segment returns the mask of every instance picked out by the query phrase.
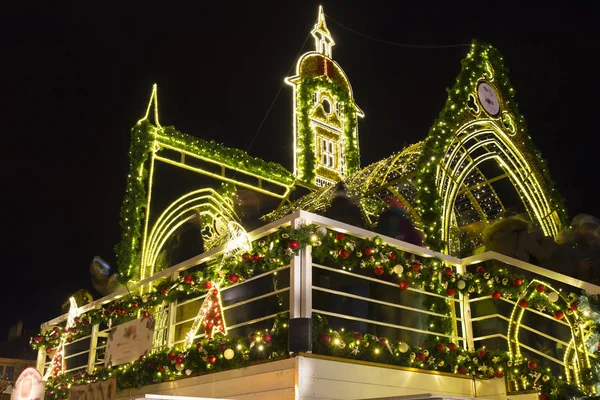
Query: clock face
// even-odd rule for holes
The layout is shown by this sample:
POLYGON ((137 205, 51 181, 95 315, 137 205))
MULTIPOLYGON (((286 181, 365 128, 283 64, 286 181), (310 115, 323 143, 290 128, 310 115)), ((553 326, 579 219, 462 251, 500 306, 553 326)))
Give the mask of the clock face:
POLYGON ((487 113, 493 116, 497 116, 500 110, 500 105, 498 97, 495 90, 486 82, 483 82, 479 84, 477 91, 479 99, 479 101, 487 113))

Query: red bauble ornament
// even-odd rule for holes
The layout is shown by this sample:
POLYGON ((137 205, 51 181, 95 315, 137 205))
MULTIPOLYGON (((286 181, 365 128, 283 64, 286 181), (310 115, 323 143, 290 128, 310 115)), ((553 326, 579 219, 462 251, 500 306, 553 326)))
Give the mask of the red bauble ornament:
POLYGON ((447 290, 447 294, 450 296, 454 296, 455 294, 455 289, 453 288, 448 288, 447 290))
POLYGON ((423 361, 425 360, 425 356, 424 353, 420 353, 420 352, 416 354, 416 359, 419 361, 423 361))
POLYGON ((451 352, 452 351, 456 350, 457 346, 455 343, 450 342, 449 344, 448 342, 448 348, 451 352))
POLYGON ((255 253, 256 254, 254 254, 250 257, 250 261, 253 263, 255 263, 259 261, 260 260, 260 256, 259 255, 255 253))
POLYGON ((162 373, 164 373, 165 372, 165 368, 161 366, 158 366, 157 368, 157 372, 162 373))
POLYGON ((539 284, 536 286, 536 290, 541 293, 543 293, 544 292, 546 288, 545 285, 541 284, 539 284))
POLYGON ((343 233, 336 233, 336 239, 342 241, 346 238, 345 237, 343 233))
POLYGON ((463 375, 467 373, 467 368, 464 366, 460 366, 458 369, 458 373, 463 375))
POLYGON ((81 323, 83 326, 87 326, 89 323, 89 321, 85 319, 81 321, 81 323))
POLYGON ((520 287, 523 283, 523 280, 519 278, 515 278, 513 281, 514 286, 520 287))
POLYGON ((268 333, 264 335, 263 336, 263 341, 266 343, 270 343, 272 340, 272 336, 268 333))
POLYGON ((530 370, 534 370, 537 369, 538 365, 536 361, 531 360, 531 361, 528 362, 527 366, 530 370))
POLYGON ((162 295, 166 295, 168 291, 168 288, 166 287, 162 287, 160 288, 160 292, 162 295))
POLYGON ((372 249, 368 247, 365 247, 363 250, 363 254, 366 256, 368 256, 372 254, 372 249))
POLYGON ((394 260, 397 258, 396 253, 392 252, 390 252, 389 257, 389 259, 393 261, 394 260))
POLYGON ((354 340, 358 341, 361 340, 362 340, 362 336, 361 333, 357 332, 354 332, 354 340))
POLYGON ((381 266, 379 265, 375 267, 374 270, 375 275, 380 276, 384 274, 384 268, 381 266))
POLYGON ((80 318, 79 317, 75 317, 74 320, 74 321, 77 325, 80 321, 80 318))
POLYGON ((186 284, 190 284, 191 283, 193 279, 192 275, 186 275, 184 278, 184 281, 186 284))
POLYGON ((494 374, 497 378, 502 378, 504 375, 502 370, 496 370, 494 374))
POLYGON ((329 343, 331 339, 329 335, 325 334, 321 335, 320 339, 322 343, 329 343))
POLYGON ((207 281, 204 282, 203 286, 205 290, 207 290, 211 289, 213 285, 212 286, 212 282, 207 280, 207 281))
POLYGON ((440 343, 438 343, 439 344, 436 344, 435 348, 438 352, 442 352, 446 349, 445 348, 444 344, 440 343))
POLYGON ((139 302, 135 301, 131 304, 131 306, 132 308, 137 309, 139 308, 139 302))
POLYGON ((525 299, 521 299, 518 303, 518 305, 522 308, 527 308, 528 306, 528 301, 525 299))
POLYGON ((564 318, 564 314, 563 311, 559 310, 556 310, 553 315, 555 319, 560 320, 562 320, 564 318))
POLYGON ((289 240, 288 247, 293 250, 294 250, 298 249, 299 245, 299 242, 295 240, 291 240, 290 242, 289 240))
POLYGON ((227 348, 227 345, 225 344, 220 344, 219 347, 220 352, 224 352, 227 348))
POLYGON ((73 339, 70 335, 68 338, 67 336, 67 342, 70 343, 74 340, 73 339))
POLYGON ((421 265, 419 263, 415 262, 411 265, 412 270, 416 272, 420 270, 421 269, 421 265))
POLYGON ((251 260, 251 255, 249 253, 246 253, 242 254, 242 261, 247 263, 248 262, 251 260))
POLYGON ((52 348, 48 347, 46 349, 47 354, 48 352, 49 354, 52 350, 52 348))
POLYGON ((145 310, 142 314, 142 317, 145 318, 149 318, 150 316, 150 312, 146 311, 145 310))
POLYGON ((339 249, 339 254, 340 258, 344 260, 348 258, 350 254, 350 252, 346 249, 341 249, 340 251, 339 249))
POLYGON ((445 268, 444 269, 444 273, 448 276, 452 275, 453 272, 452 269, 453 268, 447 267, 445 268))
POLYGON ((173 360, 176 356, 174 352, 169 352, 171 353, 168 353, 167 357, 169 361, 173 360))
POLYGON ((498 291, 493 291, 491 295, 492 298, 495 299, 499 299, 501 297, 501 293, 498 291))
POLYGON ((60 334, 59 332, 55 332, 54 335, 55 338, 57 338, 61 335, 60 334))
POLYGON ((480 266, 476 268, 476 272, 482 274, 485 272, 485 268, 482 266, 480 266))
POLYGON ((146 355, 141 355, 139 358, 140 361, 144 361, 146 357, 144 356, 146 355))
POLYGON ((183 356, 177 356, 175 359, 175 363, 178 365, 182 364, 184 360, 183 356))
POLYGON ((228 279, 231 283, 237 283, 239 279, 239 276, 235 274, 231 274, 228 279))
POLYGON ((482 349, 479 349, 477 353, 479 358, 483 358, 487 355, 487 351, 484 348, 480 348, 482 349))
POLYGON ((196 349, 199 350, 203 347, 202 342, 197 342, 196 345, 196 349))
POLYGON ((572 309, 570 310, 577 311, 578 307, 578 303, 576 302, 572 303, 571 302, 570 309, 572 309))
POLYGON ((405 281, 401 281, 399 284, 399 288, 403 291, 406 291, 407 290, 409 286, 405 281))
POLYGON ((212 365, 214 365, 215 364, 217 360, 216 356, 212 355, 208 355, 207 358, 207 362, 212 365))

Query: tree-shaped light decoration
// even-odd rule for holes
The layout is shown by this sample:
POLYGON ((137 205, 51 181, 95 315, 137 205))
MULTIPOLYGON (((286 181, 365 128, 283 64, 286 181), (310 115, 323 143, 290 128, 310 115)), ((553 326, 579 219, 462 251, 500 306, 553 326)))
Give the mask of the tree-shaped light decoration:
MULTIPOLYGON (((66 337, 67 336, 63 335, 52 359, 50 366, 46 372, 43 379, 46 381, 51 377, 53 378, 64 373, 65 369, 64 349, 65 345, 66 337)), ((70 306, 65 331, 67 332, 75 326, 75 318, 79 317, 80 311, 74 298, 75 297, 70 297, 70 306)))
MULTIPOLYGON (((210 339, 217 333, 221 333, 227 336, 227 331, 222 308, 220 292, 220 286, 221 282, 211 282, 208 291, 207 295, 198 313, 193 322, 192 326, 186 335, 184 346, 188 347, 192 345, 195 337, 201 325, 204 327, 205 338, 210 339)), ((252 250, 252 245, 249 235, 239 223, 230 221, 228 224, 228 239, 222 259, 218 269, 218 273, 222 280, 225 275, 226 271, 221 271, 225 261, 241 252, 246 252, 252 250)))

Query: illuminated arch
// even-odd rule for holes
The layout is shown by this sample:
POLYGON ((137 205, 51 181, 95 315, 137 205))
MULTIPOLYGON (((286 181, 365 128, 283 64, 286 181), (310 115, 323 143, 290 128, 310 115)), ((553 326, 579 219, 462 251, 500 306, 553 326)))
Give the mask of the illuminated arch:
MULTIPOLYGON (((579 386, 582 386, 581 373, 582 371, 591 367, 590 358, 585 342, 586 336, 585 332, 577 313, 565 313, 562 323, 570 327, 571 333, 571 338, 564 355, 563 361, 566 380, 570 383, 572 381, 579 386)), ((509 355, 512 359, 521 359, 521 349, 522 345, 519 340, 519 334, 521 322, 526 309, 519 306, 518 301, 514 306, 508 324, 508 332, 507 336, 509 355)), ((523 298, 529 301, 535 296, 546 296, 546 294, 537 292, 536 287, 540 284, 544 285, 546 289, 546 293, 555 291, 558 295, 557 305, 560 305, 562 309, 569 309, 570 305, 569 301, 558 291, 546 283, 533 279, 523 293, 523 298)))
POLYGON ((142 268, 140 277, 142 280, 153 275, 158 256, 165 243, 180 226, 194 218, 200 216, 203 222, 204 229, 202 234, 206 251, 226 240, 228 222, 239 221, 230 199, 226 199, 214 190, 209 188, 205 188, 187 193, 169 205, 158 218, 151 229, 142 254, 142 268))
MULTIPOLYGON (((436 187, 442 201, 441 207, 442 241, 447 244, 450 239, 450 229, 453 223, 457 194, 461 186, 465 186, 465 179, 484 162, 494 160, 505 173, 500 177, 495 177, 490 180, 508 178, 515 189, 532 220, 537 222, 546 236, 554 236, 559 232, 561 224, 557 212, 551 208, 551 204, 547 196, 547 189, 528 159, 530 156, 526 154, 510 140, 509 136, 494 120, 480 119, 468 123, 459 128, 448 146, 444 155, 437 168, 436 187)), ((480 185, 484 186, 489 184, 490 179, 485 176, 485 181, 480 185)), ((485 221, 487 217, 482 212, 481 219, 485 221)))

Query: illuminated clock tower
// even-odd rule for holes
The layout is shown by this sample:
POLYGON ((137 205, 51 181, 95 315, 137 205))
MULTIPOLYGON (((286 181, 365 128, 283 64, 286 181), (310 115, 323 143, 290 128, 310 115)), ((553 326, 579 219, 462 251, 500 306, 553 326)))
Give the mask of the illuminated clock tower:
POLYGON ((317 21, 311 33, 315 40, 315 50, 304 54, 299 59, 294 76, 286 78, 285 82, 294 87, 294 174, 299 181, 323 187, 345 179, 360 168, 360 161, 358 131, 358 117, 365 116, 354 101, 350 83, 343 70, 332 58, 332 48, 335 43, 327 27, 323 10, 320 5, 317 21))

